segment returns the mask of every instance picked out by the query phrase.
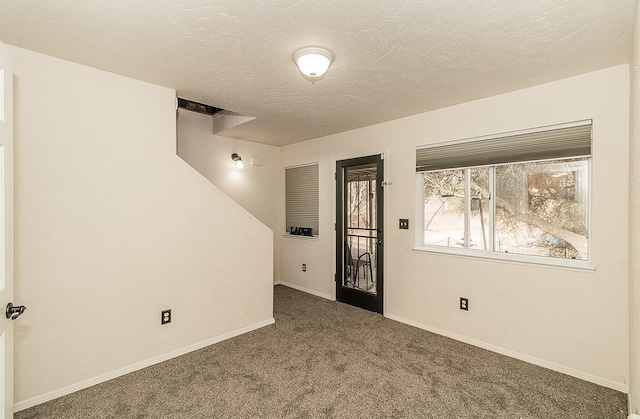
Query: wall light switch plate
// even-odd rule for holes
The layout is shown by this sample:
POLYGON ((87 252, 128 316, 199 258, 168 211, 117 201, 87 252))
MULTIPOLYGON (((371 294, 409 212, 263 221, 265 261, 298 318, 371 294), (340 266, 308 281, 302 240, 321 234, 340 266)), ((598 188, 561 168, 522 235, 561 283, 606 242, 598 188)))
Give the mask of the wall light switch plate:
POLYGON ((409 229, 409 220, 407 219, 399 219, 399 229, 409 229))

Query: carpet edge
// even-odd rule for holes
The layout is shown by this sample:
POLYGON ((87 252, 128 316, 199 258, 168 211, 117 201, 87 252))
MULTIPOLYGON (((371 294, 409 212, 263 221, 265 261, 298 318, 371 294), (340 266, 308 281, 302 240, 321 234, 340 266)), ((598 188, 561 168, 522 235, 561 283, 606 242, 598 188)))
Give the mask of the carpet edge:
POLYGON ((14 413, 75 392, 127 374, 194 351, 252 331, 276 323, 273 317, 270 319, 209 339, 142 361, 120 368, 114 371, 99 375, 95 377, 73 384, 15 403, 13 409, 14 413))
POLYGON ((297 285, 282 281, 278 281, 275 285, 280 285, 310 294, 319 297, 333 301, 335 301, 335 299, 331 297, 333 296, 316 291, 297 285))
POLYGON ((385 317, 411 326, 478 347, 532 364, 564 374, 587 381, 592 383, 628 394, 628 385, 568 367, 539 358, 521 353, 508 349, 444 330, 391 314, 386 314, 385 317))

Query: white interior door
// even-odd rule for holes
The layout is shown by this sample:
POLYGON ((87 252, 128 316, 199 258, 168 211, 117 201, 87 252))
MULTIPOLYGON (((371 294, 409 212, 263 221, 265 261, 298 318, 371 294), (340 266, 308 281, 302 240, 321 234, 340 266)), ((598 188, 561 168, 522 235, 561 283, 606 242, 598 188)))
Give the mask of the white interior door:
POLYGON ((13 301, 13 82, 13 69, 10 55, 6 47, 0 42, 0 230, 0 375, 0 418, 6 419, 13 417, 13 329, 12 320, 6 318, 5 309, 8 303, 13 301))

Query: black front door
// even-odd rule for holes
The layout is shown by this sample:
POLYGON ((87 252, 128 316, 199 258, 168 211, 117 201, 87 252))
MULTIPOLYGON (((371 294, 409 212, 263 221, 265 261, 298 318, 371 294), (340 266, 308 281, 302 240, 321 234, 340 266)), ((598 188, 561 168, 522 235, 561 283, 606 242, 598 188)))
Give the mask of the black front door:
POLYGON ((370 156, 339 161, 336 164, 336 262, 336 300, 383 314, 383 189, 382 185, 383 175, 383 155, 370 156))

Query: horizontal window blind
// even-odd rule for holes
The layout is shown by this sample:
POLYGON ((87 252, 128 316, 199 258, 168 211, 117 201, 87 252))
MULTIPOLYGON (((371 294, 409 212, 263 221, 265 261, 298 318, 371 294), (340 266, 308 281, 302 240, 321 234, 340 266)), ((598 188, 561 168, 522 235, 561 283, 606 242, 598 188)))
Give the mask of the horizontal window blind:
POLYGON ((319 201, 319 179, 318 164, 312 164, 303 166, 285 168, 286 219, 285 232, 290 232, 290 227, 298 227, 311 228, 313 236, 318 235, 319 201))
POLYGON ((527 161, 591 156, 592 124, 589 120, 551 127, 515 132, 460 141, 416 149, 416 172, 519 162, 527 161))

